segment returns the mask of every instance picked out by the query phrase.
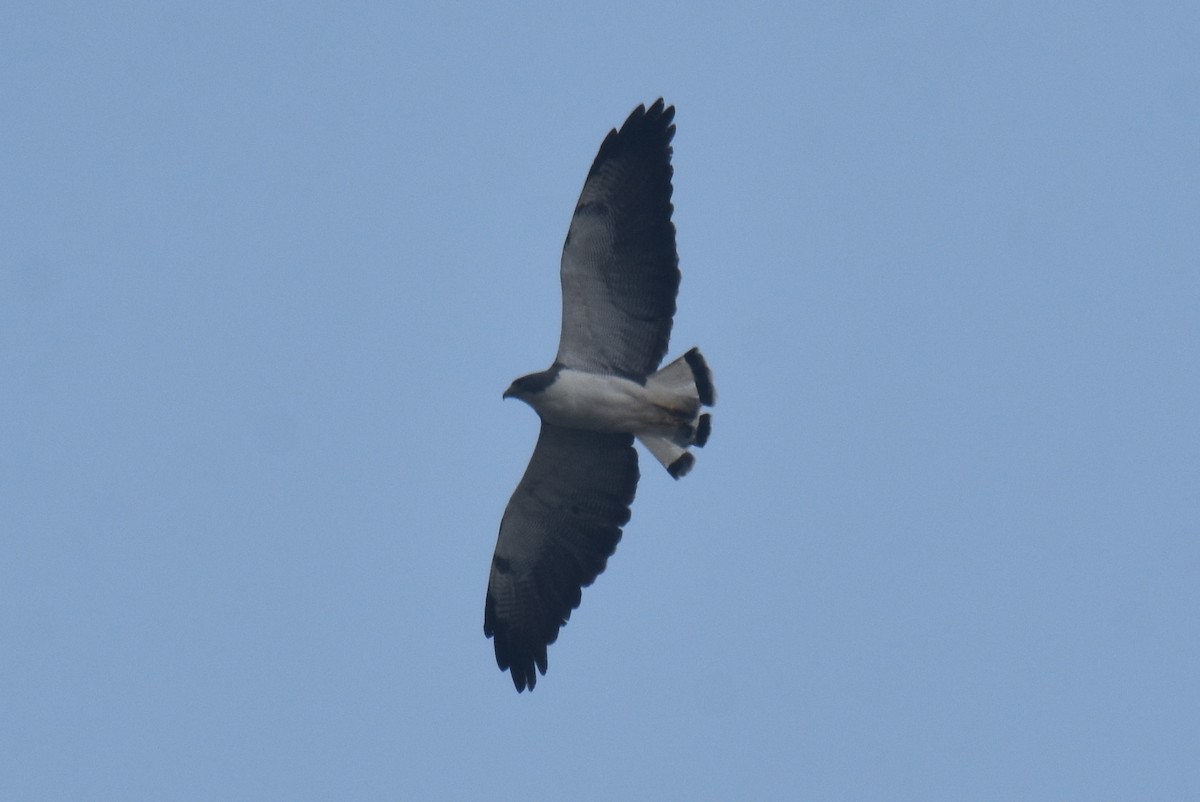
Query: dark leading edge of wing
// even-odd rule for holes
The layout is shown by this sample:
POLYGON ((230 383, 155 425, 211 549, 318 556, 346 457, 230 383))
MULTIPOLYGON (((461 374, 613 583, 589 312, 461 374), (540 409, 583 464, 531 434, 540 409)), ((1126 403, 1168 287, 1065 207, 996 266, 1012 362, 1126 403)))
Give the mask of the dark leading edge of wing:
POLYGON ((561 263, 563 314, 557 362, 571 368, 626 376, 640 381, 655 371, 667 351, 680 276, 672 215, 672 148, 674 107, 665 107, 661 98, 648 109, 640 105, 618 130, 611 131, 603 142, 585 182, 568 232, 561 263))
POLYGON ((561 428, 543 423, 531 461, 505 511, 493 560, 485 606, 484 634, 493 637, 496 657, 500 670, 510 670, 517 691, 535 687, 537 672, 546 673, 548 648, 581 600, 581 589, 591 584, 613 554, 629 516, 639 476, 632 435, 608 434, 561 428))

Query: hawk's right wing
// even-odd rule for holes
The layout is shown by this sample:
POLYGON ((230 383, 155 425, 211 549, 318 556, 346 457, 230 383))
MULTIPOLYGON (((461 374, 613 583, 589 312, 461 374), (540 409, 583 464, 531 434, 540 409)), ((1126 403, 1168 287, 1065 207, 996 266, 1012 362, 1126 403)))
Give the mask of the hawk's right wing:
POLYGON ((536 685, 536 669, 545 674, 548 665, 546 651, 581 600, 581 588, 591 584, 615 550, 630 512, 639 475, 632 435, 593 432, 563 428, 543 423, 530 463, 508 505, 501 523, 485 603, 484 635, 494 638, 496 659, 501 670, 509 670, 518 692, 536 685))

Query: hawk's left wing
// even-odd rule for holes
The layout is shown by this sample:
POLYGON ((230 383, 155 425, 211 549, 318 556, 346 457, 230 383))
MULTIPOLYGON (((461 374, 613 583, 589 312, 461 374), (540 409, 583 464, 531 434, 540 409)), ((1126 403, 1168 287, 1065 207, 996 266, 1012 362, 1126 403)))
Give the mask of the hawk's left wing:
POLYGON ((639 475, 632 435, 594 432, 563 428, 543 423, 530 463, 508 505, 501 524, 485 602, 484 635, 493 637, 496 657, 500 670, 509 670, 518 692, 535 686, 537 671, 547 672, 547 649, 581 600, 581 588, 591 584, 613 554, 629 516, 639 475))

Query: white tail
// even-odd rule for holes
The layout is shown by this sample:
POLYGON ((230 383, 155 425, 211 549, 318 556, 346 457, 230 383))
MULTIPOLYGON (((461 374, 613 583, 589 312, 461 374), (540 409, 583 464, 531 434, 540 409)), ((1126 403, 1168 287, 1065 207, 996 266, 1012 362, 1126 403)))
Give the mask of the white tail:
POLYGON ((693 348, 682 356, 665 366, 647 379, 647 387, 664 397, 664 407, 670 410, 677 423, 669 433, 638 433, 638 438, 643 444, 666 469, 673 478, 679 479, 692 468, 695 460, 688 447, 703 447, 707 441, 711 430, 711 415, 701 412, 701 407, 715 404, 715 392, 711 372, 698 348, 693 348))

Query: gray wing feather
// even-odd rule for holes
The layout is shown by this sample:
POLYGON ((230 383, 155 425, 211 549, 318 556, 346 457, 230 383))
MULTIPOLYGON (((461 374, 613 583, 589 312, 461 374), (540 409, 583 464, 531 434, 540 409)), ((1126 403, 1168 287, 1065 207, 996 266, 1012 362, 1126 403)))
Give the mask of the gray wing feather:
POLYGON ((544 675, 547 668, 546 650, 581 600, 581 589, 591 584, 604 569, 621 536, 621 527, 628 521, 639 475, 632 436, 567 429, 543 423, 530 463, 508 505, 501 524, 491 570, 485 606, 484 633, 494 639, 496 659, 501 670, 509 670, 518 692, 535 686, 538 669, 544 675))
POLYGON ((672 149, 674 106, 664 108, 661 98, 648 109, 640 105, 619 129, 611 131, 603 142, 585 182, 568 232, 561 263, 563 306, 561 335, 556 361, 570 368, 624 376, 640 381, 654 371, 667 351, 680 276, 672 216, 672 149))

